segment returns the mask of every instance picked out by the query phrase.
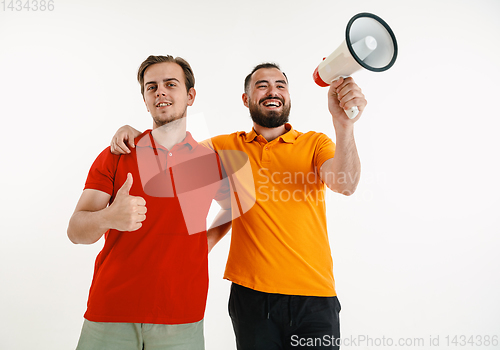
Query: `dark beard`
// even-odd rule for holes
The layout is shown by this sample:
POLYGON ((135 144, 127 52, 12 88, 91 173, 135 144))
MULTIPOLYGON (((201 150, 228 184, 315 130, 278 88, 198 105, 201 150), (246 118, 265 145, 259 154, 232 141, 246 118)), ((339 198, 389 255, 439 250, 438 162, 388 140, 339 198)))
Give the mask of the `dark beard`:
POLYGON ((275 128, 283 125, 288 122, 291 108, 291 102, 287 105, 284 104, 281 112, 277 111, 268 111, 267 115, 263 113, 258 105, 251 103, 250 102, 249 107, 250 115, 253 121, 258 125, 268 128, 275 128))

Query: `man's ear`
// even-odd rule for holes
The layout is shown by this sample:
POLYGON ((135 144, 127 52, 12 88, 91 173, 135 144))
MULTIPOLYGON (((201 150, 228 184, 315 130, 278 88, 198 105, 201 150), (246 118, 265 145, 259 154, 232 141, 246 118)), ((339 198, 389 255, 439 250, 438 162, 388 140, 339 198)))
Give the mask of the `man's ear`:
POLYGON ((249 97, 247 93, 243 93, 242 95, 242 99, 244 104, 248 109, 249 106, 249 102, 248 104, 249 98, 249 97))
POLYGON ((196 95, 196 91, 193 86, 192 88, 189 89, 188 94, 188 103, 187 101, 188 106, 192 106, 195 100, 196 95))

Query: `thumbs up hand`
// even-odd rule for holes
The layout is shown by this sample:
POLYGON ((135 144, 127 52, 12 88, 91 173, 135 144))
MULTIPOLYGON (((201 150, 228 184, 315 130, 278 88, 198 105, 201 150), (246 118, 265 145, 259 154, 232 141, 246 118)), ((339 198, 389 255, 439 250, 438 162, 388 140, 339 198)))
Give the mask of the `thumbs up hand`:
POLYGON ((117 192, 114 200, 109 209, 110 227, 120 231, 134 231, 142 227, 142 223, 146 218, 145 214, 147 210, 145 201, 143 197, 129 195, 129 192, 132 186, 133 180, 132 173, 127 173, 127 179, 120 189, 117 192))

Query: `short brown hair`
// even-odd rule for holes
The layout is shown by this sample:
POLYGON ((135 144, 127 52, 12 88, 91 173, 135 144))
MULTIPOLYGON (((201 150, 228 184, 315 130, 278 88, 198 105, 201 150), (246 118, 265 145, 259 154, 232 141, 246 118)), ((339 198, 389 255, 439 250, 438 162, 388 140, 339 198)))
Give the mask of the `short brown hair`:
POLYGON ((163 56, 156 56, 150 55, 140 66, 138 70, 137 79, 141 87, 141 93, 144 97, 144 74, 147 68, 153 65, 158 63, 169 62, 178 64, 183 70, 185 76, 185 80, 186 90, 189 92, 190 89, 194 87, 195 81, 194 75, 191 67, 187 61, 180 57, 175 58, 171 55, 163 56))
POLYGON ((288 78, 287 78, 285 73, 280 69, 279 65, 275 63, 266 62, 258 65, 254 67, 252 71, 246 76, 244 84, 244 92, 248 94, 251 77, 257 70, 261 69, 265 69, 274 68, 279 70, 284 76, 288 83, 288 78))

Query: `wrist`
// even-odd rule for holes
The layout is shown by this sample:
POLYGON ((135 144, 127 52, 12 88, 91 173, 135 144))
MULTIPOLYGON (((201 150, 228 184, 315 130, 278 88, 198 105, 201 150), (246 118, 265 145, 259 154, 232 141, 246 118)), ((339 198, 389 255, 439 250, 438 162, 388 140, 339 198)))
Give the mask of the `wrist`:
POLYGON ((333 121, 335 132, 337 137, 342 136, 353 135, 354 133, 354 123, 353 123, 349 121, 346 123, 342 123, 333 121))
POLYGON ((109 230, 110 229, 116 229, 116 228, 113 222, 113 217, 114 217, 113 213, 113 209, 111 206, 107 206, 107 207, 101 210, 99 214, 100 214, 100 218, 99 222, 100 224, 100 228, 105 231, 109 230))

